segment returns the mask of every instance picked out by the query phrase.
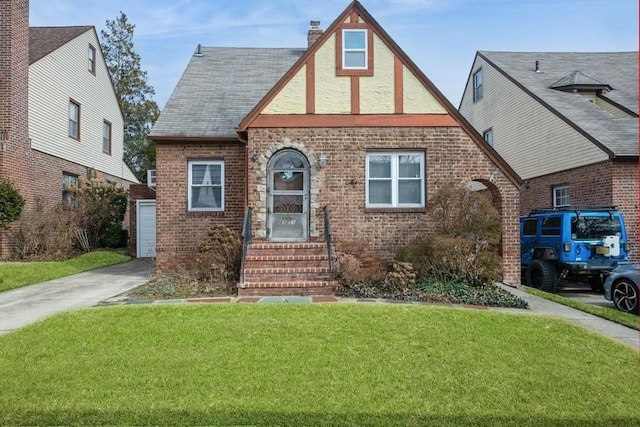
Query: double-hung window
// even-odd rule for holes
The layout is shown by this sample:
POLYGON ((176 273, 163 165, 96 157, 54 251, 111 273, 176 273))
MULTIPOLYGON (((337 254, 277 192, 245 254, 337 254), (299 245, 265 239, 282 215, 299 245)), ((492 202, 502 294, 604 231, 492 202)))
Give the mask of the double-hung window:
POLYGON ((366 206, 373 208, 404 208, 424 207, 425 184, 424 173, 424 152, 369 152, 366 156, 366 175, 367 179, 366 192, 366 206))
POLYGON ((362 70, 367 69, 368 62, 367 30, 363 29, 343 29, 342 39, 343 43, 342 58, 343 69, 362 70))
POLYGON ((479 101, 483 96, 483 71, 484 70, 480 69, 473 74, 473 101, 479 101))
POLYGON ((111 136, 112 132, 111 131, 111 123, 105 120, 104 122, 103 120, 103 152, 107 154, 111 154, 112 147, 111 136))
POLYGON ((553 206, 554 208, 570 206, 569 191, 569 186, 564 185, 562 186, 557 186, 553 188, 553 206))
POLYGON ((95 74, 96 70, 96 51, 95 47, 90 44, 89 43, 88 50, 88 71, 89 71, 93 74, 95 74))
POLYGON ((68 207, 77 207, 78 203, 78 176, 73 174, 63 173, 62 178, 62 200, 64 205, 68 207))
POLYGON ((72 100, 69 103, 69 136, 75 139, 80 139, 80 104, 72 100))
POLYGON ((195 160, 188 162, 188 184, 189 182, 188 205, 189 211, 224 211, 224 161, 207 161, 195 160))

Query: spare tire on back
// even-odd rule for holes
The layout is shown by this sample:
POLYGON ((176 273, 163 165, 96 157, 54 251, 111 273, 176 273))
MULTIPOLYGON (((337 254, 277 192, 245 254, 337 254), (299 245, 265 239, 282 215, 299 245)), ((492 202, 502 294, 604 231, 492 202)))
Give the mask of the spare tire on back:
POLYGON ((558 280, 558 275, 554 266, 551 262, 544 260, 533 260, 529 266, 527 267, 525 276, 527 286, 533 287, 545 291, 550 291, 552 292, 557 290, 558 280))

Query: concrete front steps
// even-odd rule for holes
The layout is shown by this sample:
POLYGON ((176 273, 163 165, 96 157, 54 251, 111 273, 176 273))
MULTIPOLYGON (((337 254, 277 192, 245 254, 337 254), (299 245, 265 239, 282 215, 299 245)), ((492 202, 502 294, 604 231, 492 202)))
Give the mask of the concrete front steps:
POLYGON ((238 286, 238 296, 274 296, 297 295, 301 296, 314 295, 333 295, 337 284, 329 268, 329 261, 326 244, 317 242, 299 243, 269 243, 255 242, 248 245, 241 282, 238 286))

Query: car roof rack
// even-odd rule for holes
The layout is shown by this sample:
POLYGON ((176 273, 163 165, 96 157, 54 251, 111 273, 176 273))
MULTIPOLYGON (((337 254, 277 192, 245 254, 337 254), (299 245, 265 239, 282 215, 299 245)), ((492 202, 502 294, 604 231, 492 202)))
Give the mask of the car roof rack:
POLYGON ((546 208, 532 209, 530 213, 531 214, 543 213, 558 212, 576 211, 577 212, 585 211, 602 210, 610 211, 617 210, 617 206, 563 206, 565 207, 550 208, 546 208))

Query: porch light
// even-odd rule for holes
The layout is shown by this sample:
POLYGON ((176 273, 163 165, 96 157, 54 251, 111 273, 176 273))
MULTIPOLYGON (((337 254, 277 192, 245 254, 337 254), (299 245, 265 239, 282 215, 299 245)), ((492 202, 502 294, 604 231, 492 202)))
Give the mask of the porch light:
POLYGON ((328 160, 326 156, 327 155, 321 154, 318 159, 318 166, 322 168, 326 166, 328 160))

